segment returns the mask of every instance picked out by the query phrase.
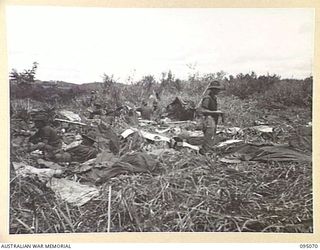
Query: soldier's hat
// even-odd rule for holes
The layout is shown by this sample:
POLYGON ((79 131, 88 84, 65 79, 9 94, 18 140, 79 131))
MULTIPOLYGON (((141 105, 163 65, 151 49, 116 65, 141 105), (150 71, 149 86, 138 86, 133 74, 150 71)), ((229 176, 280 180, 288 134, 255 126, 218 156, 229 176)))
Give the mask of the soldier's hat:
POLYGON ((219 81, 214 81, 210 82, 210 84, 208 88, 209 89, 213 89, 224 90, 225 88, 221 85, 219 81))
POLYGON ((83 138, 88 139, 93 142, 96 142, 96 135, 93 131, 89 131, 87 134, 83 134, 81 135, 83 138))

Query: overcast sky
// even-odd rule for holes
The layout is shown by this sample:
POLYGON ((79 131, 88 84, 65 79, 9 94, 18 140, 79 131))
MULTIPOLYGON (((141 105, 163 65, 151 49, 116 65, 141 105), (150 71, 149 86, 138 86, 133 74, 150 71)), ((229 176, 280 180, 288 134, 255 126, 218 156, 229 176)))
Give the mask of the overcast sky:
POLYGON ((254 71, 258 74, 277 74, 284 78, 305 78, 312 74, 314 38, 314 9, 125 9, 54 7, 33 7, 11 6, 6 9, 7 19, 7 31, 9 62, 9 71, 13 68, 20 70, 30 68, 35 60, 39 63, 37 78, 43 80, 61 80, 78 83, 101 81, 103 73, 114 75, 122 81, 133 75, 136 80, 145 75, 150 74, 159 78, 162 72, 171 69, 176 77, 186 78, 191 71, 187 65, 192 64, 201 74, 223 70, 229 74, 246 73, 254 71))

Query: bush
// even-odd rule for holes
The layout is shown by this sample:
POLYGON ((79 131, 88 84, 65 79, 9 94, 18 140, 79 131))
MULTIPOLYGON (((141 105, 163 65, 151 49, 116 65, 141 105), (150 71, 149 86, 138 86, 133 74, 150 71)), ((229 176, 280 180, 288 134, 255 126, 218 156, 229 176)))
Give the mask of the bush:
POLYGON ((22 71, 24 72, 19 72, 15 69, 12 69, 9 76, 11 80, 17 83, 18 84, 24 85, 25 84, 30 84, 35 82, 35 79, 36 71, 38 67, 38 63, 36 62, 34 62, 32 68, 27 70, 22 71))
POLYGON ((235 77, 229 75, 229 79, 226 79, 226 94, 229 95, 233 95, 238 97, 241 99, 246 99, 252 97, 253 95, 260 94, 264 93, 272 87, 278 82, 280 81, 280 77, 276 75, 259 76, 259 77, 253 72, 250 73, 252 74, 239 74, 235 77))
POLYGON ((53 86, 49 88, 45 88, 40 84, 11 84, 10 89, 10 99, 24 99, 29 98, 38 101, 52 103, 60 102, 65 103, 69 103, 72 99, 85 93, 85 91, 81 90, 77 85, 69 89, 61 89, 58 87, 53 86))
POLYGON ((261 98, 264 102, 269 103, 278 103, 287 106, 312 107, 312 78, 308 78, 304 80, 283 80, 278 83, 272 88, 267 91, 261 98))
POLYGON ((235 77, 229 75, 229 79, 225 77, 226 95, 239 97, 241 99, 255 100, 259 101, 259 105, 263 106, 282 108, 293 106, 306 107, 311 107, 312 103, 312 84, 313 80, 312 77, 307 78, 304 80, 291 80, 293 79, 280 80, 280 77, 276 75, 257 76, 253 71, 251 74, 239 74, 235 77))

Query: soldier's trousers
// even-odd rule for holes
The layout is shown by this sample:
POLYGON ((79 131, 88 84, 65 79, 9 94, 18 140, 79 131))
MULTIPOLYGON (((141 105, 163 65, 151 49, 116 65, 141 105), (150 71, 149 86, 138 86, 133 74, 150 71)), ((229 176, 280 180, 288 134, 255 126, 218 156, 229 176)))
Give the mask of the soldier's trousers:
POLYGON ((218 117, 206 116, 203 119, 203 126, 204 140, 202 146, 202 152, 206 152, 209 151, 214 144, 214 141, 216 134, 218 119, 218 117))

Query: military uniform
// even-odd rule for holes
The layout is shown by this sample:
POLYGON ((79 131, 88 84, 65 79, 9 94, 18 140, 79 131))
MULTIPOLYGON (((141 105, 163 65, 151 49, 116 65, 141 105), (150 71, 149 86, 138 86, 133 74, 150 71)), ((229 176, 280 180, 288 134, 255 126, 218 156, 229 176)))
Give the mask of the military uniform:
POLYGON ((95 139, 96 137, 94 132, 90 132, 87 134, 82 135, 83 139, 84 139, 82 143, 78 146, 67 150, 67 152, 70 156, 70 161, 82 163, 91 159, 96 158, 98 151, 93 145, 95 143, 95 139))
MULTIPOLYGON (((202 147, 204 152, 205 151, 209 150, 214 142, 214 138, 216 134, 216 130, 219 116, 215 114, 216 115, 204 115, 203 118, 203 125, 202 129, 204 134, 204 141, 202 147)), ((217 111, 217 101, 216 97, 212 98, 211 96, 205 96, 202 101, 202 107, 211 111, 217 111)))
POLYGON ((62 143, 60 136, 58 135, 56 130, 50 126, 45 123, 48 119, 45 115, 41 114, 38 114, 32 119, 36 122, 43 122, 41 123, 43 124, 38 127, 38 131, 32 136, 29 138, 29 142, 30 142, 37 145, 31 147, 33 150, 38 149, 43 151, 45 156, 45 158, 53 160, 55 157, 55 153, 61 149, 62 143))
POLYGON ((97 99, 97 96, 95 91, 91 91, 91 94, 89 102, 90 106, 93 106, 95 103, 97 99))
MULTIPOLYGON (((216 111, 218 110, 218 106, 217 99, 215 95, 216 94, 206 94, 208 95, 204 96, 201 102, 201 110, 203 110, 203 125, 202 129, 204 134, 204 139, 200 153, 205 153, 209 151, 210 149, 214 144, 214 143, 217 127, 219 116, 222 114, 206 114, 205 110, 210 111, 216 111)), ((208 90, 214 89, 218 90, 222 90, 223 88, 221 87, 219 82, 215 81, 209 85, 208 90)))
POLYGON ((154 95, 152 95, 149 97, 150 105, 151 106, 153 107, 153 111, 156 111, 158 108, 158 100, 156 96, 154 95))
POLYGON ((47 147, 49 150, 50 148, 55 149, 61 148, 62 144, 61 140, 57 133, 55 129, 54 129, 48 125, 46 125, 38 130, 34 135, 30 137, 29 141, 35 144, 39 142, 43 142, 46 141, 47 147))
POLYGON ((79 162, 82 163, 91 159, 96 158, 97 154, 98 154, 98 150, 91 146, 80 144, 79 146, 72 148, 66 151, 70 154, 71 161, 75 162, 79 162))

